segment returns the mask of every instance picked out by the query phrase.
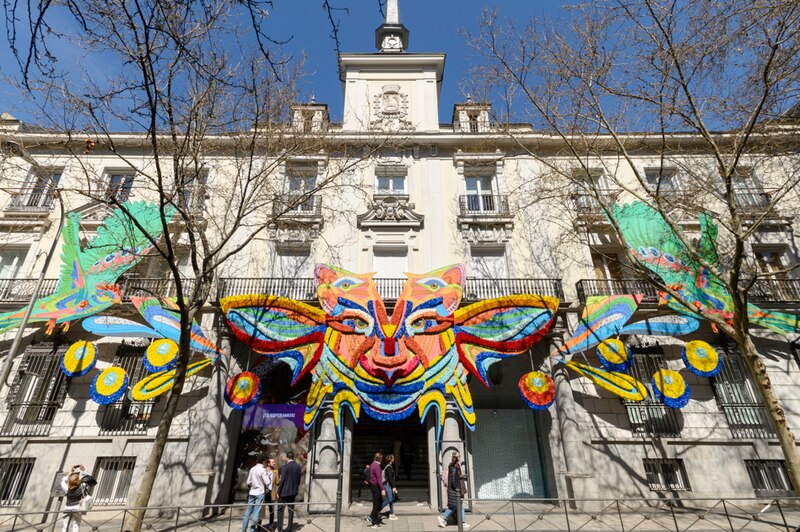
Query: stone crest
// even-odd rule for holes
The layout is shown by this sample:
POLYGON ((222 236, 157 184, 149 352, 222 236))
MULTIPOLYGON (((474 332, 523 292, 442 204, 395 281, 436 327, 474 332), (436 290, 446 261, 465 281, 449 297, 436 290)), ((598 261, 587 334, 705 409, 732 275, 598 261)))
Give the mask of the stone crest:
POLYGON ((390 84, 382 86, 382 93, 375 95, 373 99, 373 110, 374 118, 370 123, 370 129, 375 130, 389 132, 398 132, 413 131, 415 128, 407 118, 409 109, 408 96, 401 91, 399 85, 390 84))

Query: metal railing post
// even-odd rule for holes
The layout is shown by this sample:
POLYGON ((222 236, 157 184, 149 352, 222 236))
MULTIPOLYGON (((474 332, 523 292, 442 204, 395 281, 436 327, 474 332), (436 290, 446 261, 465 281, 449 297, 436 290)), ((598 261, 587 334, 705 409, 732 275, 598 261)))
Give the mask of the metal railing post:
POLYGON ((787 532, 791 532, 782 509, 780 503, 779 499, 775 499, 775 503, 778 510, 781 516, 784 526, 785 527, 787 532))
POLYGON ((726 519, 727 519, 732 532, 735 532, 730 516, 728 512, 726 502, 725 504, 725 499, 721 499, 725 513, 726 519))
POLYGON ((569 500, 564 499, 566 500, 563 501, 564 503, 565 519, 567 528, 567 532, 571 532, 568 507, 569 505, 569 500))
POLYGON ((456 489, 456 519, 458 532, 463 532, 463 521, 462 517, 463 507, 463 502, 461 496, 461 492, 460 487, 456 489))
POLYGON ((615 499, 616 506, 618 515, 620 522, 620 530, 621 532, 625 532, 625 530, 621 511, 620 506, 619 499, 615 499))
POLYGON ((676 532, 680 532, 679 526, 677 520, 674 510, 674 504, 671 502, 668 503, 670 509, 673 520, 675 527, 676 532))

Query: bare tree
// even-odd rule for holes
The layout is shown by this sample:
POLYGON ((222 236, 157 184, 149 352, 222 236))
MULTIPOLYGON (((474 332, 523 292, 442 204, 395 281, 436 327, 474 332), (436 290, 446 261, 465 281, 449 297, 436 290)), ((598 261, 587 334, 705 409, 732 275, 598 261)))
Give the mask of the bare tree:
MULTIPOLYGON (((111 157, 135 174, 137 192, 159 205, 164 238, 152 243, 173 284, 181 327, 176 379, 166 401, 150 455, 131 506, 147 507, 184 384, 191 353, 190 338, 192 323, 212 297, 212 286, 221 269, 255 239, 264 237, 274 224, 321 192, 332 194, 357 191, 359 185, 351 179, 352 170, 374 150, 386 145, 385 138, 361 143, 356 151, 327 134, 322 114, 293 124, 289 108, 296 99, 296 81, 302 65, 279 57, 265 27, 271 2, 218 0, 202 3, 105 1, 85 0, 53 6, 49 3, 28 5, 26 32, 17 33, 18 2, 4 3, 11 42, 20 63, 22 84, 40 107, 40 119, 54 134, 27 137, 27 149, 69 156, 84 178, 71 194, 127 211, 119 190, 101 180, 95 156, 111 157), (288 195, 282 168, 295 159, 328 160, 313 185, 288 195), (85 54, 84 71, 59 72, 55 48, 68 46, 85 54), (187 283, 178 260, 186 252, 193 282, 187 283)), ((140 530, 145 510, 132 511, 126 528, 140 530)))
POLYGON ((800 86, 800 5, 792 1, 719 1, 609 0, 576 7, 568 24, 549 21, 530 21, 522 28, 490 11, 485 11, 478 34, 470 36, 477 56, 474 93, 502 103, 498 119, 519 150, 537 162, 539 169, 517 194, 522 211, 534 209, 539 216, 551 213, 553 222, 585 247, 587 234, 562 220, 575 220, 574 209, 597 212, 600 230, 622 238, 614 203, 638 200, 646 203, 665 221, 689 251, 692 259, 721 281, 732 309, 728 317, 683 298, 680 291, 649 274, 641 257, 627 251, 623 263, 716 328, 737 345, 752 372, 777 433, 795 491, 800 494, 800 460, 795 441, 752 336, 753 318, 747 306, 754 287, 787 274, 795 265, 757 272, 747 252, 758 232, 775 228, 775 220, 798 220, 797 134, 800 86), (696 246, 697 218, 709 214, 720 230, 716 243, 719 261, 712 261, 696 246), (510 118, 524 112, 534 124, 534 131, 511 125, 510 118), (756 189, 755 175, 764 182, 756 189))

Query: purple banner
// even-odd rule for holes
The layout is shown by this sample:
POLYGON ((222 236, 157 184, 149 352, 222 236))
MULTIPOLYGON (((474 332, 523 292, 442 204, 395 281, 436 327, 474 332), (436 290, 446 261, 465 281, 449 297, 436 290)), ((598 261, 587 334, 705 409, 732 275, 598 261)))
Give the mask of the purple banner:
POLYGON ((245 430, 292 426, 298 429, 302 429, 304 425, 303 417, 305 410, 305 405, 275 404, 257 404, 245 410, 242 429, 245 430))

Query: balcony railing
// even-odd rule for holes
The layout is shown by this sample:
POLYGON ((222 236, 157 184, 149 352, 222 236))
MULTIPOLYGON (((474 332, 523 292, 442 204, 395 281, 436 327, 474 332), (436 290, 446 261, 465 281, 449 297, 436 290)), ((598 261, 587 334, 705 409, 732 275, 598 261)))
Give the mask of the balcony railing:
POLYGON ((774 437, 775 433, 768 415, 767 410, 765 405, 756 403, 752 404, 734 403, 728 403, 720 402, 720 407, 724 414, 728 423, 733 438, 742 439, 766 439, 774 437))
MULTIPOLYGON (((582 193, 578 193, 573 196, 576 211, 579 216, 583 216, 602 217, 604 214, 599 201, 592 195, 582 193)), ((609 189, 599 189, 597 192, 599 196, 609 198, 608 202, 610 203, 614 202, 610 198, 618 192, 617 190, 609 189)))
POLYGON ((644 302, 652 303, 658 301, 658 294, 656 289, 649 283, 642 279, 582 279, 576 283, 577 294, 581 303, 585 304, 588 297, 593 296, 604 296, 634 294, 644 294, 644 302))
POLYGON ((48 212, 52 209, 54 201, 54 194, 48 190, 34 189, 36 190, 26 190, 13 192, 10 201, 4 210, 14 212, 48 212))
POLYGON ((100 425, 100 435, 125 435, 146 434, 148 429, 153 407, 153 401, 137 402, 133 403, 126 399, 114 403, 101 408, 104 408, 100 425))
POLYGON ((504 195, 474 194, 470 195, 463 195, 459 196, 460 216, 502 216, 507 217, 511 215, 508 200, 508 196, 504 195))
MULTIPOLYGON (((177 290, 174 279, 168 278, 150 278, 128 277, 120 281, 122 292, 122 300, 129 301, 131 297, 146 297, 155 296, 171 298, 177 296, 177 290)), ((194 279, 183 278, 182 281, 184 295, 193 289, 195 281, 194 279)))
POLYGON ((57 412, 62 406, 56 402, 45 402, 43 403, 17 403, 11 405, 2 428, 2 436, 48 436, 51 426, 57 412))
POLYGON ((756 303, 796 303, 800 302, 800 279, 758 279, 749 292, 749 301, 756 303))
MULTIPOLYGON (((0 280, 0 302, 5 303, 25 303, 29 302, 37 281, 37 279, 27 278, 21 279, 4 279, 0 280)), ((58 279, 44 279, 40 290, 39 297, 43 297, 51 295, 55 293, 55 289, 58 282, 58 279)))
POLYGON ((772 195, 773 191, 766 191, 740 190, 734 192, 734 202, 739 209, 746 212, 761 212, 768 208, 772 202, 772 195))
POLYGON ((298 217, 316 217, 321 216, 321 198, 311 195, 299 194, 276 195, 273 200, 273 213, 275 216, 298 217))
MULTIPOLYGON (((219 298, 242 294, 266 294, 306 301, 315 301, 317 297, 314 279, 310 278, 222 278, 219 282, 219 298)), ((463 297, 464 301, 473 301, 496 297, 518 294, 536 294, 556 297, 562 300, 564 299, 561 279, 480 279, 468 278, 464 284, 463 297)), ((385 301, 393 301, 398 299, 406 282, 406 278, 377 278, 375 282, 379 292, 385 301)))
POLYGON ((627 402, 625 404, 632 431, 635 435, 656 436, 667 436, 676 437, 680 436, 681 429, 678 417, 675 409, 660 404, 627 402))

